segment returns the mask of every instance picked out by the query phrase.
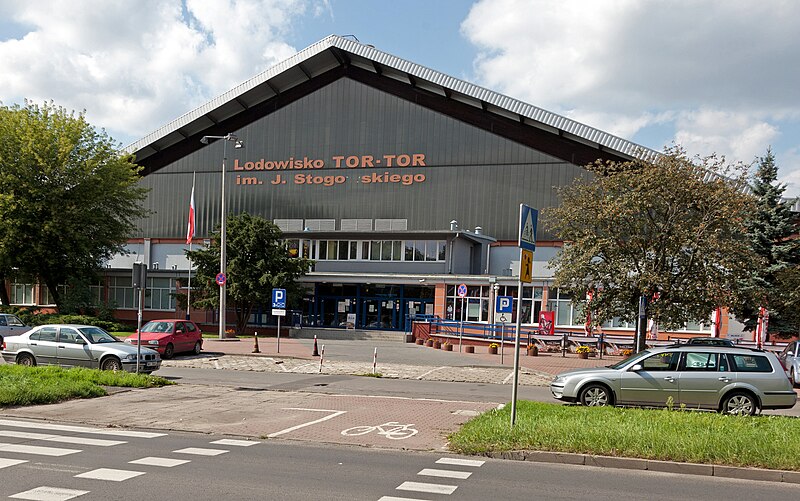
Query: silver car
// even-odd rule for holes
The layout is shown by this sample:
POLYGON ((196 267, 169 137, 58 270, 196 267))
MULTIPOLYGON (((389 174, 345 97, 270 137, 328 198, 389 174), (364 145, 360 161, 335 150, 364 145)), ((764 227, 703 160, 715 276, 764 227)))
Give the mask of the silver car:
POLYGON ((759 409, 785 409, 795 406, 797 396, 776 354, 755 349, 717 346, 673 345, 645 350, 611 366, 575 370, 558 374, 550 384, 551 392, 556 399, 591 406, 617 405, 654 407, 681 406, 691 409, 708 409, 730 414, 754 415, 759 409))
POLYGON ((778 356, 789 374, 790 380, 794 386, 800 386, 800 341, 795 340, 790 342, 778 356))
POLYGON ((5 337, 10 336, 20 335, 31 329, 31 327, 25 325, 17 316, 12 314, 0 313, 0 345, 5 337))
MULTIPOLYGON (((6 337, 2 345, 2 357, 8 363, 15 363, 28 366, 43 365, 77 366, 107 370, 123 370, 135 373, 137 364, 137 347, 126 344, 99 327, 85 325, 51 324, 36 327, 23 335, 6 337)), ((161 358, 156 351, 141 347, 140 372, 150 373, 160 368, 161 358)))

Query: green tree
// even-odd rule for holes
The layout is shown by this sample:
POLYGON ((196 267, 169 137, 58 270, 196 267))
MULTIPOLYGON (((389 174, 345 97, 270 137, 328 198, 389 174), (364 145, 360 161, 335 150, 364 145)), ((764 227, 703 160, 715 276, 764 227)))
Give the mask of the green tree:
MULTIPOLYGON (((282 233, 278 227, 264 218, 243 213, 229 217, 226 222, 227 292, 226 303, 236 310, 236 334, 243 333, 254 307, 271 303, 272 288, 286 288, 290 297, 296 297, 297 279, 308 271, 313 262, 307 259, 290 257, 283 241, 282 233)), ((193 291, 191 298, 193 307, 208 308, 219 307, 219 288, 214 279, 219 270, 220 236, 218 229, 213 236, 209 247, 186 253, 196 267, 196 278, 192 281, 193 291)))
POLYGON ((26 102, 24 106, 0 107, 0 256, 0 277, 23 276, 34 277, 46 285, 57 306, 61 306, 63 300, 57 286, 91 280, 103 260, 122 250, 122 246, 135 230, 134 221, 146 213, 140 205, 147 192, 137 186, 139 168, 132 161, 130 156, 121 155, 112 141, 104 131, 98 132, 85 119, 84 113, 75 114, 48 102, 41 106, 26 102))
POLYGON ((800 241, 797 237, 800 232, 797 215, 790 210, 795 200, 783 200, 785 185, 777 183, 778 169, 771 149, 767 149, 766 155, 760 158, 751 183, 753 195, 757 198, 755 214, 748 222, 747 232, 753 249, 764 261, 765 265, 755 270, 742 285, 761 300, 742 303, 734 310, 738 320, 745 325, 746 330, 752 331, 756 328, 759 307, 764 305, 769 311, 769 332, 791 335, 800 333, 800 311, 796 301, 797 290, 794 284, 800 263, 800 241))
POLYGON ((559 190, 561 206, 544 211, 543 223, 566 243, 551 265, 555 270, 554 285, 572 294, 577 303, 590 288, 595 291, 591 306, 594 324, 598 324, 616 317, 632 322, 636 318, 638 298, 643 295, 652 298, 657 291, 660 297, 648 305, 648 315, 665 328, 679 328, 687 322, 708 322, 712 311, 717 307, 737 304, 744 299, 736 284, 759 266, 759 259, 751 250, 745 235, 748 216, 752 211, 753 199, 742 191, 746 178, 746 169, 728 165, 712 156, 691 161, 680 148, 674 147, 650 161, 598 162, 586 168, 594 174, 593 179, 577 179, 574 183, 559 190))

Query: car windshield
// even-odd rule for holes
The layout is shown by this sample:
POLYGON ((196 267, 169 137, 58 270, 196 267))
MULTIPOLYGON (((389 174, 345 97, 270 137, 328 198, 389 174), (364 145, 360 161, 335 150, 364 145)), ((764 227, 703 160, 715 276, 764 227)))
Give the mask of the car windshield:
POLYGON ((142 332, 155 333, 164 333, 171 332, 173 323, 171 322, 151 321, 142 326, 142 332))
POLYGON ((628 364, 635 361, 650 355, 651 351, 645 350, 639 353, 635 353, 621 361, 606 367, 613 369, 619 369, 628 364))
POLYGON ((79 330, 87 340, 91 343, 105 343, 120 342, 117 338, 103 330, 97 327, 87 327, 79 329, 79 330))

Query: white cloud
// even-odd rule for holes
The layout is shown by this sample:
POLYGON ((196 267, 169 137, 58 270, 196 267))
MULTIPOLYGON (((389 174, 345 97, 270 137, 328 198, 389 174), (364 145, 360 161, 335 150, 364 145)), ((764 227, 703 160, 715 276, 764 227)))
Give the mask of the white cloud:
POLYGON ((0 99, 5 104, 20 103, 25 98, 38 102, 50 100, 69 109, 86 110, 91 124, 107 125, 111 132, 134 139, 155 129, 293 54, 295 49, 284 42, 293 19, 303 14, 315 0, 185 0, 148 0, 133 2, 112 2, 105 0, 83 0, 79 3, 35 0, 5 7, 7 20, 30 29, 24 36, 0 42, 0 99))
POLYGON ((719 152, 730 152, 731 159, 737 159, 747 162, 765 154, 767 146, 771 144, 777 137, 778 131, 776 127, 764 121, 759 120, 748 113, 740 113, 717 110, 700 109, 702 110, 682 113, 676 122, 676 141, 689 151, 703 155, 719 152))

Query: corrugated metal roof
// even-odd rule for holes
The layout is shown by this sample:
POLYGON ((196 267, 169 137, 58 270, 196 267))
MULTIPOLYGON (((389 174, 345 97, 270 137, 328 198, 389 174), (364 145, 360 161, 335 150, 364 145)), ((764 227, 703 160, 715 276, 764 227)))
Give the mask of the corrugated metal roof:
POLYGON ((156 144, 170 134, 191 123, 201 119, 250 90, 264 84, 294 67, 302 64, 312 66, 315 56, 334 48, 386 68, 412 76, 415 81, 436 85, 448 91, 516 115, 523 121, 539 123, 580 139, 596 144, 600 148, 608 149, 629 157, 649 158, 660 153, 611 134, 518 100, 398 57, 379 50, 374 47, 335 35, 330 35, 259 74, 147 135, 125 148, 127 152, 134 153, 147 148, 157 150, 170 144, 156 144))

